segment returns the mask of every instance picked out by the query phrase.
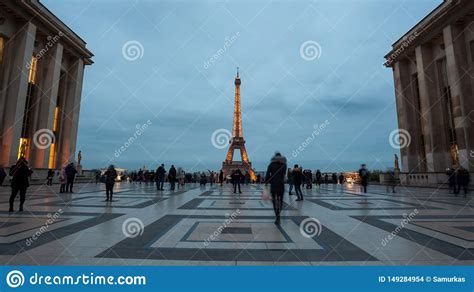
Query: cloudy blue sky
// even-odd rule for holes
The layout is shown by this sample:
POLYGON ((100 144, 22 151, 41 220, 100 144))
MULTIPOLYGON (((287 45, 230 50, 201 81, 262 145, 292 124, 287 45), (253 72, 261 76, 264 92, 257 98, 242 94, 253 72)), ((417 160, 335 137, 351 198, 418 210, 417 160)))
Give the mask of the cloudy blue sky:
POLYGON ((389 144, 389 135, 397 126, 392 74, 390 69, 383 68, 384 56, 394 42, 439 4, 441 0, 345 0, 295 1, 284 0, 222 1, 178 1, 70 0, 66 1, 45 0, 41 1, 85 40, 93 53, 95 64, 86 68, 79 129, 78 148, 83 154, 83 165, 87 168, 102 167, 113 161, 117 166, 132 169, 145 165, 154 169, 158 163, 175 164, 190 170, 219 169, 227 151, 213 146, 211 134, 221 129, 231 130, 236 67, 240 66, 244 133, 250 159, 257 170, 263 170, 276 149, 305 167, 335 171, 352 170, 365 161, 373 170, 393 166, 393 154, 398 152, 389 144), (142 125, 141 135, 136 135, 137 125, 142 125), (134 55, 133 44, 137 44, 139 55, 134 55), (129 145, 125 143, 133 136, 138 137, 129 145), (307 41, 310 48, 300 50, 307 41), (321 131, 314 129, 326 123, 321 131), (127 146, 119 153, 120 146, 127 146))

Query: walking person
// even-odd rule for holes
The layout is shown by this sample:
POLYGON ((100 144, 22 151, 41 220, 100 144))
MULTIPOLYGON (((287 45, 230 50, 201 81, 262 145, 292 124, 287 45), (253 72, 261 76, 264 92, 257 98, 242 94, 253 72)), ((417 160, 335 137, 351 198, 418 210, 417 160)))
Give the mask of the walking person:
POLYGON ((369 178, 369 172, 366 168, 366 165, 362 163, 361 167, 358 172, 360 179, 360 183, 363 189, 363 193, 367 193, 367 189, 369 178))
POLYGON ((272 158, 266 173, 265 184, 270 184, 270 191, 272 198, 273 207, 276 219, 275 220, 275 224, 280 225, 280 215, 283 208, 283 200, 285 188, 285 175, 287 168, 286 158, 277 152, 272 158))
POLYGON ((316 172, 316 184, 320 190, 321 187, 322 179, 322 175, 320 170, 318 169, 316 172))
POLYGON ((345 181, 345 177, 344 177, 343 173, 340 173, 339 178, 339 184, 342 185, 343 185, 345 181))
POLYGON ((224 181, 224 174, 222 170, 220 170, 219 177, 219 181, 221 186, 223 185, 224 181))
POLYGON ((241 194, 241 182, 243 174, 239 168, 232 173, 231 178, 233 186, 233 193, 235 194, 238 187, 239 194, 241 194))
POLYGON ((301 185, 303 181, 304 177, 301 168, 297 165, 299 164, 295 164, 293 169, 292 172, 293 182, 295 190, 297 197, 296 201, 302 201, 303 199, 303 194, 301 190, 301 185))
POLYGON ((461 166, 457 169, 456 174, 456 187, 455 196, 456 196, 460 193, 461 189, 461 187, 464 191, 464 198, 468 197, 467 196, 468 191, 468 187, 470 180, 470 174, 466 169, 461 166))
POLYGON ((162 164, 157 168, 155 177, 157 190, 164 190, 164 184, 166 172, 164 164, 162 164))
POLYGON ((51 169, 49 169, 47 175, 47 180, 46 184, 50 186, 52 185, 52 183, 54 175, 54 171, 51 169))
POLYGON ((29 185, 29 178, 33 172, 28 165, 28 161, 24 157, 20 157, 15 165, 10 168, 9 175, 12 176, 11 185, 11 195, 9 199, 9 213, 14 211, 13 205, 16 197, 19 192, 20 194, 20 199, 19 212, 23 211, 24 203, 26 199, 26 192, 29 185))
POLYGON ((291 196, 293 195, 292 192, 294 186, 292 173, 292 169, 290 168, 288 168, 287 173, 287 179, 289 186, 289 195, 291 196))
POLYGON ((7 175, 3 167, 0 166, 0 186, 2 186, 5 179, 7 175))
POLYGON ((177 172, 175 167, 173 166, 175 165, 171 165, 171 166, 168 172, 168 178, 170 185, 170 190, 173 191, 175 190, 175 185, 177 176, 177 172))
POLYGON ((106 194, 106 201, 112 201, 113 193, 113 188, 117 177, 117 173, 113 165, 110 165, 104 174, 105 178, 106 194))
POLYGON ((454 169, 452 168, 447 168, 446 173, 446 174, 448 177, 448 181, 449 189, 450 193, 456 194, 456 174, 454 169))
POLYGON ((73 193, 73 186, 76 174, 77 174, 77 171, 75 167, 74 168, 74 163, 70 163, 66 168, 66 192, 73 193))
POLYGON ((60 189, 60 193, 65 193, 66 191, 66 166, 62 166, 60 171, 59 173, 60 189))

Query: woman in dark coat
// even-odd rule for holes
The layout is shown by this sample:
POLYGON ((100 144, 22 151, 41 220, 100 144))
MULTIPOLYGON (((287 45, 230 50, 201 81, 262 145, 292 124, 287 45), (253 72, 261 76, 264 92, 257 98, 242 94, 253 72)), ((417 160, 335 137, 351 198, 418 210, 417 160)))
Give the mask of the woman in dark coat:
POLYGON ((110 165, 107 170, 104 174, 105 175, 106 195, 106 201, 112 201, 113 193, 113 188, 117 177, 117 173, 113 165, 110 165))
POLYGON ((300 167, 296 164, 295 163, 293 170, 292 169, 292 174, 293 182, 295 190, 297 197, 296 201, 300 201, 303 200, 303 194, 301 190, 301 185, 303 182, 304 176, 300 167))
POLYGON ((26 192, 29 185, 29 177, 31 176, 32 172, 28 165, 27 161, 24 157, 20 157, 16 164, 10 168, 9 175, 12 176, 11 185, 12 190, 11 195, 9 201, 9 213, 14 211, 13 207, 15 199, 18 193, 20 193, 20 199, 19 212, 23 211, 23 207, 26 197, 26 192))
POLYGON ((286 158, 277 152, 272 159, 267 169, 265 181, 266 184, 270 183, 270 191, 272 198, 273 206, 276 218, 275 224, 280 225, 280 214, 283 207, 283 197, 285 189, 285 178, 287 167, 286 158))

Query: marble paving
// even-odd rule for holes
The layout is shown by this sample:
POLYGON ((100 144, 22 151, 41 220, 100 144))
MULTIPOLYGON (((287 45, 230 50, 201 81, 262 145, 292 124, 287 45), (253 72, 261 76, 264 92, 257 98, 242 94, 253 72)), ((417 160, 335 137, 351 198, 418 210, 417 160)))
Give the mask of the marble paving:
MULTIPOLYGON (((191 184, 172 192, 166 185, 164 191, 157 191, 153 184, 140 184, 120 183, 115 185, 114 202, 105 202, 105 188, 103 184, 76 184, 74 194, 58 194, 58 186, 33 186, 29 189, 24 212, 7 213, 10 187, 0 187, 0 262, 4 265, 474 265, 474 199, 455 197, 446 190, 398 187, 397 193, 387 193, 383 186, 370 186, 368 194, 362 194, 358 185, 328 185, 304 191, 305 201, 295 201, 296 197, 285 194, 285 203, 280 225, 274 225, 272 203, 261 199, 262 185, 242 186, 243 194, 233 194, 229 185, 200 186, 191 184)), ((18 210, 18 200, 14 206, 18 210)))

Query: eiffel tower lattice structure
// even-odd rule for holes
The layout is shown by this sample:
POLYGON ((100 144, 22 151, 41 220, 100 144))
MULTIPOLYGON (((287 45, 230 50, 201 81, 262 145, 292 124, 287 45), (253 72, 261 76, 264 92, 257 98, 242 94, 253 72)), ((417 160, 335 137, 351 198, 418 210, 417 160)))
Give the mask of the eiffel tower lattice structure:
POLYGON ((226 159, 223 163, 222 168, 223 173, 225 178, 226 177, 231 174, 234 170, 239 169, 244 173, 249 173, 252 181, 256 180, 256 177, 247 153, 245 146, 245 140, 243 136, 242 123, 241 106, 240 89, 241 81, 238 68, 237 69, 237 75, 234 82, 235 86, 234 108, 232 136, 227 154, 226 159), (234 154, 235 150, 239 150, 241 155, 241 161, 234 161, 234 154))

